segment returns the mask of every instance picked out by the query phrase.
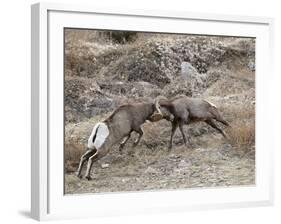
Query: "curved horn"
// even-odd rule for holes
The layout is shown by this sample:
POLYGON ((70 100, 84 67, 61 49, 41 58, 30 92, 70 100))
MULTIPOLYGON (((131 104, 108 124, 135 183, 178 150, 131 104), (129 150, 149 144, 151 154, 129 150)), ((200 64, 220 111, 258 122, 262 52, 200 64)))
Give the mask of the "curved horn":
POLYGON ((159 103, 159 99, 160 100, 158 97, 155 101, 155 105, 157 112, 163 116, 163 115, 160 109, 161 107, 159 103))

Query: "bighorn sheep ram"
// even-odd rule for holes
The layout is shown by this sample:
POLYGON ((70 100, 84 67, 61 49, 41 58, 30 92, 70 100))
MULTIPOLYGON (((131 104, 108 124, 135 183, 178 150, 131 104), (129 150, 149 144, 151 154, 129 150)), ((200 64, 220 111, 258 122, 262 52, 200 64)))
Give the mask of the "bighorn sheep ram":
MULTIPOLYGON (((228 122, 224 120, 218 111, 217 107, 214 104, 203 99, 192 98, 185 96, 180 96, 170 100, 161 98, 157 98, 156 103, 160 105, 160 111, 163 108, 171 114, 175 118, 171 119, 166 119, 170 116, 163 117, 164 119, 171 120, 172 126, 172 131, 170 139, 169 148, 170 150, 172 147, 172 143, 174 134, 178 126, 181 132, 185 145, 187 142, 183 129, 183 125, 189 124, 194 122, 203 121, 220 132, 226 138, 224 131, 219 128, 214 121, 214 120, 218 121, 227 126, 230 126, 228 122)), ((190 144, 189 136, 188 141, 190 144)))
POLYGON ((141 126, 146 120, 150 120, 155 111, 158 111, 158 114, 161 114, 160 107, 156 102, 152 102, 150 103, 141 103, 129 104, 123 105, 116 109, 108 118, 101 122, 97 123, 94 127, 90 136, 88 140, 88 144, 87 151, 82 155, 78 169, 77 174, 78 177, 81 178, 81 171, 83 166, 86 161, 88 161, 86 173, 85 178, 89 180, 91 179, 90 174, 93 162, 96 161, 105 156, 113 145, 123 140, 120 145, 119 150, 121 151, 124 146, 130 137, 131 133, 134 131, 138 133, 139 135, 137 139, 134 143, 134 147, 138 144, 143 134, 141 126))

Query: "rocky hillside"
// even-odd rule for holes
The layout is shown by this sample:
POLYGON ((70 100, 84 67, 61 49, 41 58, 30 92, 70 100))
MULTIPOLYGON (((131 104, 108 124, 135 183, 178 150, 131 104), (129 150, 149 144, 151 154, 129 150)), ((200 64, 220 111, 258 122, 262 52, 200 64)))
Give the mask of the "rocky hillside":
MULTIPOLYGON (((137 148, 132 151, 130 142, 128 142, 122 161, 118 161, 118 151, 114 148, 106 160, 110 167, 112 176, 114 168, 119 170, 126 157, 128 166, 122 175, 132 172, 133 176, 149 168, 156 170, 166 166, 164 161, 162 166, 160 160, 167 161, 172 156, 179 156, 178 161, 171 169, 172 174, 179 163, 188 163, 192 170, 190 158, 196 157, 196 149, 200 149, 197 156, 205 152, 207 157, 227 149, 230 155, 226 160, 241 156, 245 159, 250 160, 248 168, 244 170, 245 160, 239 169, 249 173, 249 177, 245 183, 254 183, 254 146, 255 90, 255 39, 249 38, 221 37, 186 35, 144 34, 140 33, 134 34, 132 38, 128 38, 121 41, 112 39, 112 35, 95 31, 71 30, 66 30, 65 41, 65 148, 66 178, 70 181, 68 191, 74 193, 79 191, 71 184, 79 182, 71 173, 76 169, 81 154, 84 150, 88 137, 95 122, 105 117, 117 107, 124 103, 140 101, 149 101, 160 95, 170 98, 177 95, 184 95, 196 97, 203 97, 216 104, 222 114, 232 125, 232 129, 226 130, 229 136, 229 140, 222 139, 216 131, 202 123, 194 124, 190 127, 186 127, 186 131, 191 137, 195 151, 193 156, 182 147, 183 143, 180 133, 176 132, 175 139, 175 151, 180 155, 166 154, 167 144, 169 138, 171 126, 169 122, 163 121, 144 125, 144 137, 137 148), (135 157, 144 159, 140 151, 146 154, 147 163, 137 164, 135 157), (158 155, 157 169, 150 164, 158 155), (189 157, 187 162, 185 156, 189 157)), ((82 192, 91 192, 125 190, 135 190, 141 186, 134 186, 130 189, 114 189, 114 183, 112 187, 104 189, 83 186, 82 192)), ((155 178, 156 183, 163 181, 160 177, 165 174, 157 171, 155 178)), ((218 156, 213 161, 225 161, 218 156)), ((153 185, 147 183, 147 189, 153 189, 153 185)), ((195 186, 197 185, 189 185, 184 182, 183 187, 195 186)), ((223 180, 216 185, 226 185, 223 180)), ((236 178, 236 184, 244 184, 236 178)), ((98 175, 98 169, 93 176, 98 175)), ((147 179, 150 175, 144 175, 147 179)))

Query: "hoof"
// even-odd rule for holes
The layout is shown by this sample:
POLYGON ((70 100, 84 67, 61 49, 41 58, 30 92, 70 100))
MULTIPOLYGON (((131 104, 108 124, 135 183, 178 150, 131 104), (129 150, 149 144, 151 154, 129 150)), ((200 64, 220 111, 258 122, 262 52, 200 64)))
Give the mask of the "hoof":
POLYGON ((188 146, 192 149, 196 148, 196 145, 192 143, 188 143, 190 144, 188 146))
POLYGON ((131 157, 135 157, 134 152, 135 151, 129 151, 128 155, 131 157))
POLYGON ((123 154, 124 145, 122 144, 120 144, 119 149, 119 153, 122 154, 123 154))
POLYGON ((135 141, 133 143, 133 147, 136 147, 140 142, 140 138, 139 138, 135 139, 135 141))
POLYGON ((89 180, 88 181, 92 180, 91 176, 85 176, 85 179, 89 180))
POLYGON ((82 175, 77 172, 74 174, 80 179, 82 179, 82 175))

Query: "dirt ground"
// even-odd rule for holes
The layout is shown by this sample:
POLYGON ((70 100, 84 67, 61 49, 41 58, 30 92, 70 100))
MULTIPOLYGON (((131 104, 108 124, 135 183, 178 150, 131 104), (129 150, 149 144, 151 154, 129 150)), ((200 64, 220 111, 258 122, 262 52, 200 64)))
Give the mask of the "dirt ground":
MULTIPOLYGON (((255 185, 255 150, 243 151, 238 151, 217 134, 213 134, 216 143, 210 146, 210 142, 206 142, 199 147, 193 148, 182 146, 176 146, 172 151, 168 151, 166 147, 162 147, 154 151, 150 149, 138 147, 128 149, 129 151, 125 152, 121 155, 111 155, 116 153, 111 153, 100 161, 94 164, 92 174, 92 180, 80 179, 76 177, 74 172, 65 174, 65 193, 77 194, 84 193, 132 191, 145 190, 170 189, 178 189, 204 187, 220 187, 250 185, 255 185)), ((112 150, 119 151, 116 148, 112 150)), ((179 145, 183 143, 178 142, 179 145)))

